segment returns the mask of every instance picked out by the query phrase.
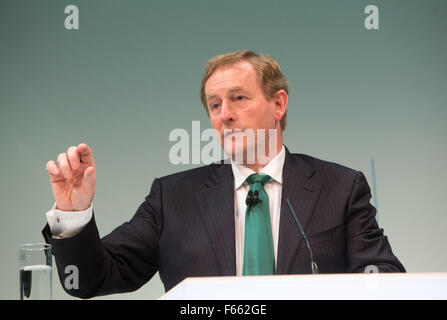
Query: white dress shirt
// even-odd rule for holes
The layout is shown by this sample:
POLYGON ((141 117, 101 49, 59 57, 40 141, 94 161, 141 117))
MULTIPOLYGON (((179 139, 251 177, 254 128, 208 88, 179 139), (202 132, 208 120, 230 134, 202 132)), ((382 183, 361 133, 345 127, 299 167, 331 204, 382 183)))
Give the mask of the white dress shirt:
MULTIPOLYGON (((234 186, 235 230, 236 269, 236 276, 241 276, 243 271, 244 250, 245 228, 245 221, 246 205, 245 200, 249 190, 249 184, 245 181, 247 177, 255 172, 249 168, 231 162, 234 178, 234 186)), ((273 245, 275 262, 275 270, 276 268, 279 226, 282 186, 282 173, 285 157, 285 150, 283 145, 280 153, 274 158, 264 167, 258 173, 270 175, 271 179, 263 186, 268 196, 269 200, 270 217, 273 241, 273 245)))
MULTIPOLYGON (((236 275, 241 277, 243 269, 244 246, 245 224, 245 215, 246 207, 245 200, 250 187, 245 181, 247 177, 255 172, 247 167, 231 162, 232 171, 234 176, 235 239, 236 261, 236 275)), ((264 188, 269 198, 270 216, 274 249, 275 267, 276 268, 279 225, 281 200, 282 186, 282 174, 285 157, 285 150, 283 146, 279 154, 274 157, 259 173, 270 175, 271 179, 265 184, 264 188)), ((55 204, 52 209, 46 213, 47 220, 53 237, 60 239, 73 237, 79 233, 92 218, 92 205, 87 209, 83 211, 79 211, 67 212, 55 209, 55 204)))
POLYGON ((53 239, 54 238, 60 239, 73 237, 77 235, 88 223, 91 220, 93 212, 92 211, 92 205, 87 209, 83 211, 64 211, 55 209, 56 203, 55 203, 52 209, 46 213, 47 221, 51 231, 53 239))

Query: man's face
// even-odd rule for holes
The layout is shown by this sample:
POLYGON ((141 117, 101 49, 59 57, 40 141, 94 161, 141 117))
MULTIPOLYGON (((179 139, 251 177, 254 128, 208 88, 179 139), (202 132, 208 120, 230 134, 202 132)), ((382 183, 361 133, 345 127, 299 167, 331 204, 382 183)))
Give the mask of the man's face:
POLYGON ((268 139, 269 129, 277 129, 277 134, 281 134, 280 124, 279 120, 275 117, 275 98, 268 102, 265 98, 256 71, 250 62, 246 61, 242 61, 233 65, 217 69, 206 82, 205 91, 208 109, 212 126, 219 134, 220 142, 226 153, 234 158, 236 154, 246 154, 248 149, 254 150, 254 145, 249 140, 241 137, 245 135, 244 132, 252 131, 256 135, 258 129, 265 129, 265 135, 261 136, 256 136, 256 140, 255 144, 258 145, 262 139, 263 143, 268 139), (242 140, 244 143, 237 142, 242 140))

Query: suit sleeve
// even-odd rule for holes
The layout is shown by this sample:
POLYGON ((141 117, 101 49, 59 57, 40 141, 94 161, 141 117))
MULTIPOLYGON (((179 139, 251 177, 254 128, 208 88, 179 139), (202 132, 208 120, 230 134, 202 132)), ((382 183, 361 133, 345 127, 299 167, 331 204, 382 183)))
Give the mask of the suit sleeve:
POLYGON ((351 273, 360 272, 364 272, 367 266, 376 266, 380 272, 405 272, 405 268, 393 253, 387 237, 384 234, 383 229, 380 229, 375 219, 376 213, 375 207, 370 204, 371 195, 369 186, 363 174, 358 172, 354 180, 351 193, 348 201, 345 219, 345 233, 347 248, 347 272, 351 273))
POLYGON ((162 227, 162 194, 160 181, 156 178, 152 185, 150 193, 140 206, 131 220, 123 224, 104 237, 100 239, 94 216, 81 232, 72 238, 62 239, 56 239, 52 238, 50 229, 47 223, 42 232, 47 243, 52 244, 52 250, 57 266, 59 277, 64 290, 69 294, 76 297, 85 298, 110 294, 134 291, 150 280, 158 270, 158 246, 159 238, 162 227), (70 275, 65 273, 66 267, 71 265, 78 268, 78 288, 72 285, 67 287, 65 282, 73 280, 66 278, 70 275))

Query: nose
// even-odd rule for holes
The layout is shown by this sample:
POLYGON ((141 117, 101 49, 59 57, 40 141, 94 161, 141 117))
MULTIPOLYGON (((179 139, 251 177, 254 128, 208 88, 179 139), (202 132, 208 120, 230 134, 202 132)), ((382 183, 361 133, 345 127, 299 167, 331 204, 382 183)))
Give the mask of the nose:
POLYGON ((231 103, 226 100, 225 99, 222 103, 221 110, 221 115, 222 121, 227 122, 236 120, 235 119, 235 115, 232 105, 231 107, 231 103))

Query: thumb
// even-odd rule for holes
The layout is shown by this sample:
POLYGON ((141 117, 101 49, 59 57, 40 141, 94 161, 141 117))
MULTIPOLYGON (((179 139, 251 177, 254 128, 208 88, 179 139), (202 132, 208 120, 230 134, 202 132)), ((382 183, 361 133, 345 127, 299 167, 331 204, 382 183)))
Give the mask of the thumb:
POLYGON ((90 166, 84 172, 84 174, 85 188, 89 191, 95 192, 96 178, 96 170, 94 167, 90 166))

